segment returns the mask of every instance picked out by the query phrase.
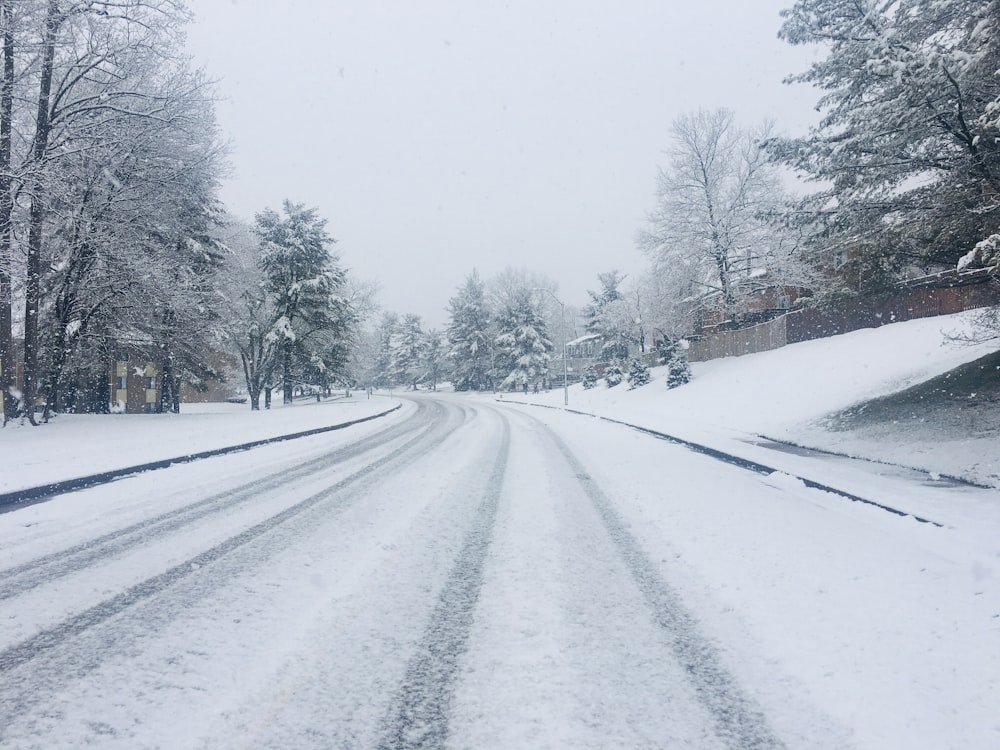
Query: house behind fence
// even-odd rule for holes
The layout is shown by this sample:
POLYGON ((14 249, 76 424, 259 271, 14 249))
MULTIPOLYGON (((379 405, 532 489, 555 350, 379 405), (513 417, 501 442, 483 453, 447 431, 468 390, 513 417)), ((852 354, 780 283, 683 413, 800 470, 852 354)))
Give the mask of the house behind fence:
POLYGON ((951 271, 914 280, 896 294, 880 298, 857 298, 834 305, 797 310, 752 327, 715 333, 690 342, 688 353, 691 362, 772 350, 788 344, 822 338, 865 328, 872 328, 891 323, 949 314, 1000 304, 1000 285, 990 269, 977 269, 976 271, 960 273, 951 271))

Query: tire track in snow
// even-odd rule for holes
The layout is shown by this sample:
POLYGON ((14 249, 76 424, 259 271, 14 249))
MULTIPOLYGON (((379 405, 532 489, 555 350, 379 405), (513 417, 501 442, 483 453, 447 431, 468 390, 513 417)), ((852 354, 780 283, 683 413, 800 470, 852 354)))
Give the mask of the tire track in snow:
POLYGON ((699 700, 715 720, 716 734, 733 750, 772 750, 786 747, 773 733, 765 716, 724 666, 717 651, 701 633, 696 619, 686 608, 677 592, 665 581, 633 535, 628 530, 607 496, 564 442, 546 425, 538 423, 562 454, 596 509, 607 531, 653 614, 677 660, 685 670, 699 700))
POLYGON ((412 433, 431 429, 435 417, 442 412, 440 405, 436 404, 438 414, 424 414, 427 408, 426 402, 418 402, 418 410, 407 420, 345 447, 290 468, 283 468, 265 477, 213 495, 198 502, 175 509, 101 536, 0 572, 0 602, 67 575, 76 573, 89 566, 126 553, 157 537, 177 531, 193 523, 251 501, 291 482, 376 450, 387 442, 412 433))
POLYGON ((491 541, 510 450, 510 426, 506 417, 501 415, 503 428, 501 443, 475 523, 468 533, 431 616, 430 623, 407 668, 403 683, 395 696, 381 735, 380 750, 401 750, 409 748, 443 748, 448 737, 450 708, 459 661, 465 652, 474 612, 483 582, 484 565, 491 541))
MULTIPOLYGON (((333 485, 295 504, 217 545, 131 587, 108 599, 0 652, 0 726, 0 740, 5 717, 16 716, 40 699, 37 686, 56 684, 66 672, 77 678, 91 671, 115 652, 116 633, 110 632, 100 639, 102 648, 76 653, 69 643, 74 637, 85 634, 110 620, 130 636, 124 640, 132 640, 143 625, 127 620, 128 612, 218 560, 280 528, 325 501, 334 501, 331 510, 336 511, 349 504, 356 495, 348 496, 341 494, 367 481, 377 482, 381 472, 414 463, 449 438, 455 430, 454 420, 445 413, 429 435, 424 432, 333 485), (7 675, 18 668, 31 664, 31 674, 7 675)), ((258 565, 279 549, 265 550, 253 560, 258 565)), ((212 585, 202 587, 202 596, 210 593, 212 585)), ((161 628, 172 616, 156 623, 161 628)), ((461 407, 462 421, 466 419, 466 409, 461 407)), ((218 580, 214 585, 222 585, 226 581, 218 580)))

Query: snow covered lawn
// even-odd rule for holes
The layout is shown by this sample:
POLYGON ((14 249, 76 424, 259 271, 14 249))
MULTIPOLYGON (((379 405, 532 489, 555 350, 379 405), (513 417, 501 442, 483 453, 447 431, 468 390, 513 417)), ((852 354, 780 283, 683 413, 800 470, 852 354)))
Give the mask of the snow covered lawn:
MULTIPOLYGON (((934 430, 932 424, 918 434, 883 429, 876 440, 851 432, 830 432, 823 429, 825 416, 850 406, 915 385, 996 350, 996 344, 965 346, 951 343, 945 334, 968 330, 974 312, 905 322, 792 345, 762 353, 692 364, 693 380, 687 385, 667 391, 663 368, 654 368, 652 383, 629 392, 626 383, 609 390, 602 381, 589 392, 578 385, 570 388, 570 408, 625 420, 694 441, 719 447, 722 440, 741 455, 767 462, 762 453, 738 447, 762 435, 805 445, 912 467, 939 474, 949 474, 1000 487, 1000 446, 995 435, 958 435, 934 430)), ((518 400, 562 406, 562 389, 535 396, 503 395, 504 400, 518 400)))
POLYGON ((0 492, 6 492, 100 472, 347 422, 386 411, 399 402, 383 397, 368 399, 362 391, 356 397, 331 399, 321 402, 301 401, 287 407, 278 404, 272 409, 252 412, 246 404, 213 403, 207 404, 183 404, 181 414, 143 415, 61 415, 38 427, 12 422, 0 431, 0 492))

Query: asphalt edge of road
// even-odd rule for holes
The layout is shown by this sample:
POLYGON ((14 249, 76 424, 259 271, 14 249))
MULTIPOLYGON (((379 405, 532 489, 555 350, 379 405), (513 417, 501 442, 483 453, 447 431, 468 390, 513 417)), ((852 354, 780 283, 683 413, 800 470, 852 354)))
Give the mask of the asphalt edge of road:
POLYGON ((102 484, 106 484, 120 478, 150 471, 166 468, 172 465, 189 463, 199 460, 248 450, 266 445, 315 435, 342 429, 384 417, 400 409, 403 404, 398 404, 391 408, 375 414, 341 423, 313 429, 271 437, 245 443, 208 450, 107 471, 85 476, 3 493, 0 493, 0 512, 11 510, 20 505, 31 504, 54 495, 77 491, 102 484))
POLYGON ((872 506, 900 517, 911 518, 917 522, 943 528, 944 524, 925 517, 908 512, 795 474, 656 430, 616 419, 569 408, 528 402, 506 401, 500 400, 500 403, 518 403, 524 405, 563 411, 572 414, 594 418, 633 429, 637 431, 686 448, 692 451, 761 475, 784 474, 803 483, 806 487, 823 491, 857 502, 872 506))

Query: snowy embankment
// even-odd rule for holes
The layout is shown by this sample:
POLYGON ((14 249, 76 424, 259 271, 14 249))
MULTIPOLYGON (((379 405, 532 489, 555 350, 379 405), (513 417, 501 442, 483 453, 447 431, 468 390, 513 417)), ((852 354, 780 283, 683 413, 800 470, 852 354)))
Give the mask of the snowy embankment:
MULTIPOLYGON (((951 342, 949 335, 969 330, 974 312, 905 322, 792 345, 768 352, 692 364, 693 380, 688 384, 669 391, 664 388, 665 372, 655 367, 651 384, 629 391, 625 383, 609 390, 602 381, 589 392, 578 385, 570 388, 570 408, 626 421, 734 452, 765 463, 775 459, 775 451, 759 447, 761 436, 924 470, 932 474, 946 474, 1000 487, 1000 452, 996 435, 944 430, 927 423, 922 430, 883 428, 876 438, 853 432, 834 432, 823 429, 826 416, 850 406, 913 386, 994 351, 996 344, 961 345, 951 342)), ((562 390, 526 397, 505 394, 503 398, 562 406, 562 390)))
POLYGON ((252 413, 247 405, 222 403, 182 405, 182 413, 153 415, 58 415, 48 423, 35 427, 26 423, 12 422, 0 431, 0 493, 127 467, 353 421, 386 411, 397 404, 396 400, 383 397, 367 398, 362 391, 356 397, 328 399, 319 403, 307 400, 252 413))

